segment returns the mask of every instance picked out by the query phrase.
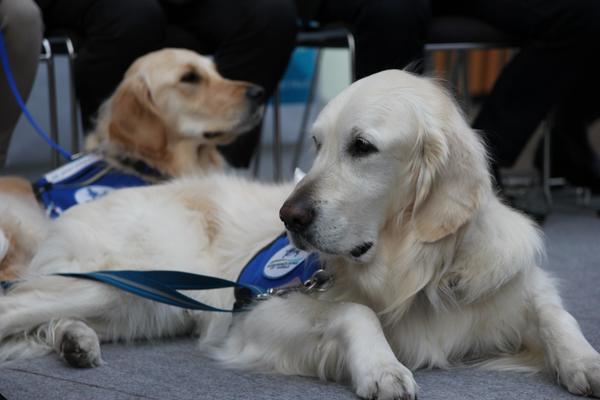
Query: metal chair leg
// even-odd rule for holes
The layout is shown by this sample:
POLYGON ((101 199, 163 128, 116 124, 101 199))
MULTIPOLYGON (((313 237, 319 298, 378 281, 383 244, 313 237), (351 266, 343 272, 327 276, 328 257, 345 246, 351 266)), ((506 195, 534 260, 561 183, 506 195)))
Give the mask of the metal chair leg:
POLYGON ((459 80, 460 84, 460 90, 464 108, 467 112, 471 109, 472 103, 469 91, 469 73, 468 66, 469 68, 468 57, 468 51, 462 50, 457 53, 457 66, 460 72, 460 76, 459 80))
MULTIPOLYGON (((318 85, 319 72, 322 58, 322 48, 318 48, 314 66, 313 75, 311 82, 307 99, 303 113, 300 130, 297 138, 292 165, 292 171, 298 166, 301 154, 304 146, 304 142, 307 130, 308 121, 309 121, 318 85)), ((353 35, 349 30, 346 34, 347 45, 349 53, 350 79, 353 83, 356 79, 356 68, 355 45, 355 40, 353 35)))
POLYGON ((71 39, 67 37, 65 40, 65 44, 67 48, 68 58, 70 72, 70 98, 71 120, 71 153, 76 154, 80 151, 79 136, 78 104, 75 88, 75 79, 74 68, 75 50, 71 39))
POLYGON ((452 86, 453 92, 457 98, 459 98, 461 74, 460 57, 460 50, 450 50, 448 56, 448 79, 452 86))
POLYGON ((259 138, 259 142, 256 148, 253 163, 253 174, 254 178, 258 178, 260 170, 261 156, 261 145, 260 140, 259 138))
MULTIPOLYGON (((47 71, 48 93, 49 111, 50 127, 50 137, 55 143, 59 143, 58 130, 58 123, 56 97, 56 83, 54 63, 54 57, 48 41, 44 39, 43 45, 46 56, 46 67, 47 71)), ((54 168, 59 166, 59 153, 51 149, 51 163, 54 168)))
POLYGON ((355 39, 352 33, 349 30, 346 35, 349 53, 350 73, 351 82, 355 82, 357 78, 356 71, 356 59, 355 55, 356 51, 355 43, 355 39))
POLYGON ((274 180, 278 183, 281 179, 281 155, 282 151, 281 146, 281 137, 280 114, 280 100, 278 87, 274 92, 272 97, 273 117, 273 164, 274 180))
POLYGON ((317 88, 322 54, 320 47, 317 51, 314 65, 313 76, 311 80, 308 96, 303 112, 300 129, 298 134, 294 151, 293 161, 291 167, 293 172, 295 168, 299 165, 300 157, 303 149, 305 137, 307 132, 307 126, 311 113, 317 88))
POLYGON ((551 130, 548 121, 544 121, 542 126, 543 132, 543 156, 542 185, 544 196, 549 208, 551 208, 553 204, 551 189, 551 130))

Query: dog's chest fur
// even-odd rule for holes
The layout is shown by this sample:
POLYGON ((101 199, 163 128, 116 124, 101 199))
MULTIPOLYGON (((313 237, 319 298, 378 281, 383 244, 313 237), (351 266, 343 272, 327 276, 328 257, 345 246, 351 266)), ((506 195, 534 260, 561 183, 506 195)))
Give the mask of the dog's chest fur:
POLYGON ((408 226, 398 228, 388 236, 382 234, 382 240, 395 241, 393 245, 389 243, 380 243, 375 261, 368 264, 350 264, 341 260, 331 260, 330 265, 336 276, 336 285, 326 296, 341 301, 357 302, 368 306, 377 313, 389 342, 400 360, 411 368, 432 366, 447 367, 455 360, 461 360, 498 352, 513 353, 518 352, 523 343, 522 331, 526 325, 526 290, 523 286, 527 269, 520 260, 531 259, 516 251, 509 259, 501 259, 497 263, 467 264, 465 260, 489 259, 493 247, 478 243, 490 221, 476 219, 454 234, 434 244, 420 243, 412 234, 408 226), (471 251, 467 258, 464 251, 471 251))

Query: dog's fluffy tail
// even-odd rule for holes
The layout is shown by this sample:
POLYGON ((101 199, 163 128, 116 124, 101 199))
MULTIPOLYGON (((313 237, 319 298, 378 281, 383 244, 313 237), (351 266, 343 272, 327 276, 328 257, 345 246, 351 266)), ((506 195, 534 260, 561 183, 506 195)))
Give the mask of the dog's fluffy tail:
POLYGON ((525 350, 518 353, 510 355, 500 355, 491 359, 476 362, 474 366, 489 370, 500 371, 507 371, 527 373, 538 373, 545 370, 545 358, 543 353, 540 351, 525 350))

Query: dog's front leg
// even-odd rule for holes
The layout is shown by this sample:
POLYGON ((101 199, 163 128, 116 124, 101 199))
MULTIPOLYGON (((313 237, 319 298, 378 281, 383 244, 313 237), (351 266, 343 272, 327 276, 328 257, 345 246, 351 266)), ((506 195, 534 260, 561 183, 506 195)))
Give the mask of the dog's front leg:
POLYGON ((232 366, 246 368, 275 370, 282 373, 306 375, 339 381, 349 381, 358 395, 363 398, 376 399, 412 399, 416 397, 417 386, 410 371, 398 361, 386 339, 379 321, 374 311, 360 304, 322 301, 300 294, 293 294, 285 297, 274 298, 257 304, 251 311, 235 316, 232 328, 222 348, 217 351, 216 357, 232 366))
POLYGON ((584 337, 576 320, 563 308, 561 301, 553 284, 541 270, 539 271, 538 289, 533 297, 534 309, 538 319, 538 334, 544 348, 547 361, 551 368, 555 370, 559 381, 563 385, 573 394, 600 397, 600 356, 584 337))

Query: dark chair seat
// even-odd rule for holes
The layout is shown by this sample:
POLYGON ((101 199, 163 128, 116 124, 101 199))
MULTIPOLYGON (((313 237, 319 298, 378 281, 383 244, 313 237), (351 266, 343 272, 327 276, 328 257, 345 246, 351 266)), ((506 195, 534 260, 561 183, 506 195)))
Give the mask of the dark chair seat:
POLYGON ((333 26, 331 27, 326 27, 316 30, 303 30, 298 33, 296 41, 296 45, 301 47, 334 48, 348 48, 348 30, 341 26, 333 26))
MULTIPOLYGON (((55 54, 66 54, 65 41, 60 39, 65 38, 69 38, 73 46, 76 53, 85 43, 85 37, 75 31, 67 29, 50 29, 45 32, 45 37, 50 39, 52 45, 52 49, 55 54)), ((197 50, 199 46, 198 39, 191 33, 175 25, 167 25, 165 32, 165 39, 163 45, 166 47, 172 47, 187 48, 197 50)))
MULTIPOLYGON (((462 48, 509 47, 518 46, 520 40, 480 20, 459 16, 445 16, 433 18, 426 41, 428 49, 435 48, 440 50, 445 48, 452 49, 462 48)), ((298 46, 324 48, 346 48, 348 44, 347 38, 348 30, 339 24, 331 26, 303 27, 298 34, 296 42, 298 46)))
POLYGON ((476 19, 458 16, 446 16, 433 18, 426 41, 428 50, 459 49, 480 48, 491 47, 495 48, 502 47, 514 47, 519 44, 519 40, 515 37, 505 33, 486 23, 476 19))

